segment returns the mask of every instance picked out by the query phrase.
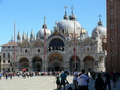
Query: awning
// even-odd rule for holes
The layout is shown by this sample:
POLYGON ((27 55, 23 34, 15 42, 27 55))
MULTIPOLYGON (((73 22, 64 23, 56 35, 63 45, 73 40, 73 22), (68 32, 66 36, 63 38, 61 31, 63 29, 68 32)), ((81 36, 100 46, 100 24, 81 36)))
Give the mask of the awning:
POLYGON ((22 69, 22 71, 26 71, 28 69, 22 69))

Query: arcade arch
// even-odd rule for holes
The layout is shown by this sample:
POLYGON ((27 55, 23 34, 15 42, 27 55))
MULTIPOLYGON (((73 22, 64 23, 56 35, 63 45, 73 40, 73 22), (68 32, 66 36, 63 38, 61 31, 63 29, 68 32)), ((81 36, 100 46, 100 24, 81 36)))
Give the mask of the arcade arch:
POLYGON ((42 59, 39 57, 34 57, 32 61, 33 72, 34 71, 42 71, 42 59))
POLYGON ((83 59, 84 65, 84 69, 87 71, 93 71, 94 62, 94 58, 91 56, 87 56, 83 59))
POLYGON ((75 60, 73 55, 70 59, 69 64, 70 70, 71 72, 74 71, 75 67, 79 72, 80 70, 80 60, 76 55, 76 60, 75 60))
POLYGON ((29 66, 29 60, 26 58, 21 58, 19 61, 19 71, 22 71, 22 69, 26 69, 28 72, 29 66))

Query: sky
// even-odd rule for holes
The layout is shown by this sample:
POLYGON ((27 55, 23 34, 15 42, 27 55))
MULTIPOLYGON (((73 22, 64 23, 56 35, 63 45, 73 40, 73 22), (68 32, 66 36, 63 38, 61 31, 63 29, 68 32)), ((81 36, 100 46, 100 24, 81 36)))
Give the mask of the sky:
POLYGON ((0 0, 0 45, 7 43, 11 40, 12 37, 14 37, 14 20, 15 22, 16 37, 19 31, 22 36, 23 32, 29 35, 29 37, 32 29, 34 33, 35 36, 39 30, 42 29, 42 25, 44 24, 44 16, 46 17, 46 21, 47 27, 49 30, 53 30, 53 28, 55 25, 55 21, 59 22, 59 21, 63 20, 63 17, 65 13, 65 5, 67 6, 67 10, 66 8, 67 14, 68 16, 71 15, 71 9, 72 5, 74 7, 73 12, 75 16, 76 14, 77 20, 82 26, 82 28, 84 28, 88 31, 88 35, 91 36, 92 32, 92 30, 96 27, 99 20, 99 15, 101 15, 101 19, 104 27, 106 27, 106 0, 0 0))

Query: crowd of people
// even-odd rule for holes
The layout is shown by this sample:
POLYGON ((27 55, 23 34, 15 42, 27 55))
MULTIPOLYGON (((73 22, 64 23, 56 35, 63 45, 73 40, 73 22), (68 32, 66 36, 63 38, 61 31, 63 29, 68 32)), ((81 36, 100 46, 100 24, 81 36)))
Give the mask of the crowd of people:
POLYGON ((114 72, 116 71, 110 72, 104 72, 100 71, 102 72, 97 72, 97 73, 92 71, 90 72, 86 72, 86 74, 84 69, 80 72, 79 72, 76 70, 74 71, 73 76, 73 80, 74 90, 89 90, 88 87, 90 79, 89 81, 90 77, 92 80, 95 80, 94 88, 97 90, 107 90, 107 85, 108 87, 108 89, 111 90, 112 85, 111 87, 111 81, 113 84, 113 88, 116 88, 116 84, 118 80, 119 82, 120 72, 114 72))
MULTIPOLYGON (((72 73, 73 77, 73 81, 74 89, 71 87, 68 88, 68 90, 89 90, 88 86, 89 86, 90 79, 95 80, 94 87, 96 90, 107 90, 107 85, 108 87, 108 89, 111 90, 111 83, 113 83, 113 88, 116 88, 116 84, 118 80, 119 82, 120 72, 114 72, 116 71, 110 72, 101 72, 103 71, 99 72, 95 72, 91 71, 89 72, 85 72, 84 68, 83 70, 82 68, 81 72, 78 72, 76 68, 75 71, 72 73)), ((57 75, 56 73, 56 78, 57 90, 61 90, 61 86, 63 85, 64 90, 66 90, 65 87, 66 84, 68 84, 67 77, 68 74, 66 72, 62 73, 64 72, 61 73, 59 71, 57 75)))
POLYGON ((109 90, 111 90, 111 83, 113 83, 113 88, 116 88, 116 84, 118 80, 119 82, 120 72, 114 72, 116 71, 110 72, 95 72, 91 71, 89 72, 85 72, 84 68, 83 70, 82 68, 81 72, 78 72, 76 68, 73 72, 64 71, 60 72, 61 71, 53 72, 29 72, 25 71, 15 72, 0 72, 0 81, 3 77, 4 78, 7 80, 8 78, 12 79, 12 77, 16 77, 15 76, 24 78, 25 80, 27 76, 28 77, 41 76, 55 76, 54 84, 55 82, 57 86, 57 90, 61 90, 61 89, 63 85, 63 89, 66 90, 66 84, 70 84, 69 83, 67 79, 67 76, 71 75, 72 77, 73 75, 73 83, 74 87, 73 88, 71 87, 68 88, 68 90, 89 90, 88 86, 89 86, 90 79, 95 80, 94 87, 97 90, 107 90, 107 86, 109 90))
POLYGON ((19 77, 23 77, 25 79, 27 77, 41 76, 55 76, 59 73, 57 72, 33 72, 35 71, 31 72, 25 71, 14 72, 10 72, 4 71, 6 72, 0 72, 0 81, 3 77, 4 78, 7 80, 8 78, 13 79, 11 78, 16 76, 19 77))

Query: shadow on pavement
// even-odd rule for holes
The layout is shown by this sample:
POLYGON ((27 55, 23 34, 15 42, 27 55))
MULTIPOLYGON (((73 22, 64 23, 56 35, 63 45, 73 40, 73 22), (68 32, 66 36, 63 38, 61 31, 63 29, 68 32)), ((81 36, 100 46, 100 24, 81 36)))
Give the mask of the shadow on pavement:
MULTIPOLYGON (((74 88, 73 87, 73 83, 68 84, 66 86, 66 90, 70 87, 74 88)), ((64 87, 62 86, 61 90, 64 90, 64 87)), ((53 89, 56 90, 58 89, 53 89)))

